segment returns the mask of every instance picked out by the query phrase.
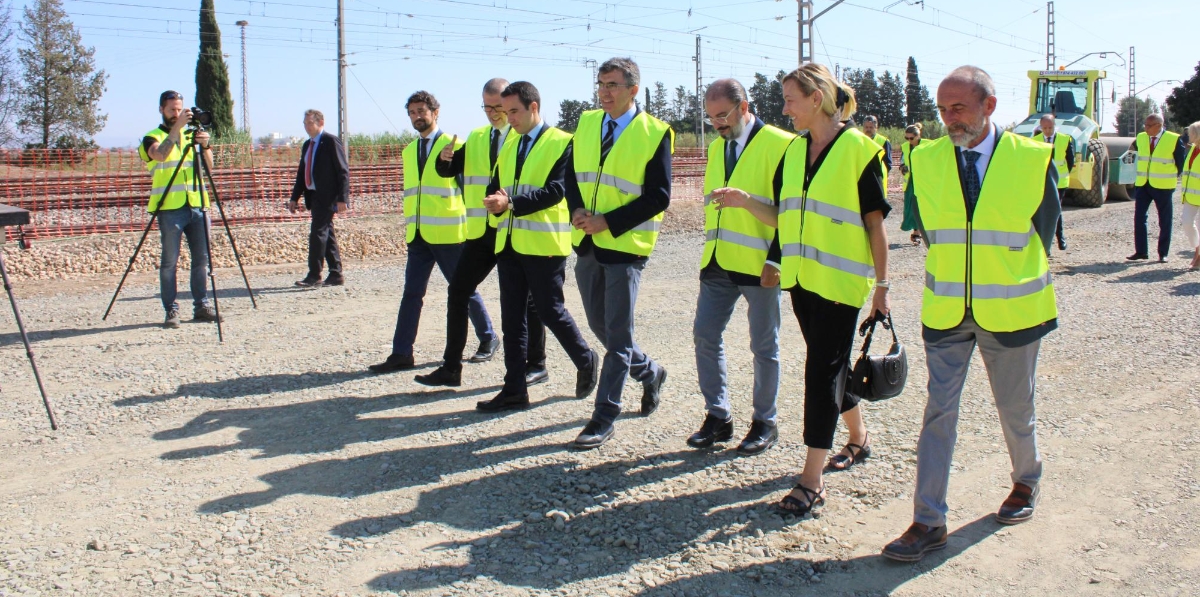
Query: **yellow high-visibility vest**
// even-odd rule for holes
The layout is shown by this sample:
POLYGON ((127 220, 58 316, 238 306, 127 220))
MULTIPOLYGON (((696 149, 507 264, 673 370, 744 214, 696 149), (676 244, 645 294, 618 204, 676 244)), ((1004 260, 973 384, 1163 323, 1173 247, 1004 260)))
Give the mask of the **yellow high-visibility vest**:
MULTIPOLYGON (((161 162, 152 159, 146 152, 144 145, 139 145, 139 154, 152 176, 151 189, 147 207, 148 212, 177 209, 186 206, 207 208, 210 201, 206 192, 201 205, 201 194, 195 175, 194 151, 188 148, 192 142, 192 132, 186 129, 181 132, 181 142, 173 147, 166 160, 161 162), (187 155, 172 181, 172 176, 179 164, 185 148, 187 155), (170 190, 166 189, 169 182, 170 190)), ((168 132, 156 127, 143 136, 150 137, 161 143, 169 136, 168 132)))
MULTIPOLYGON (((603 165, 600 164, 601 127, 605 113, 601 110, 585 111, 580 117, 573 147, 573 164, 580 193, 586 209, 597 214, 604 214, 629 203, 641 196, 647 163, 653 158, 665 135, 670 135, 670 149, 673 155, 674 131, 665 123, 642 111, 637 114, 615 142, 603 165)), ((649 256, 655 246, 663 216, 662 212, 616 238, 607 230, 591 236, 595 247, 623 252, 639 256, 649 256)), ((582 230, 572 230, 572 244, 578 247, 585 235, 582 230)))
POLYGON ((719 137, 710 144, 704 182, 705 216, 705 243, 700 268, 707 267, 714 257, 720 267, 727 271, 760 277, 776 229, 764 224, 746 209, 716 209, 712 202, 711 192, 715 189, 725 187, 737 188, 749 194, 751 199, 773 206, 773 184, 775 173, 785 152, 795 136, 771 125, 765 125, 756 133, 743 150, 729 179, 725 180, 725 161, 727 146, 724 138, 719 137))
POLYGON ((1149 182, 1150 187, 1157 189, 1172 190, 1176 188, 1176 180, 1179 176, 1174 159, 1174 151, 1178 143, 1179 135, 1168 131, 1162 132, 1152 153, 1150 146, 1150 137, 1143 131, 1136 136, 1136 148, 1138 153, 1136 186, 1144 186, 1149 182))
MULTIPOLYGON (((501 253, 510 241, 514 250, 520 254, 536 256, 568 256, 571 250, 571 230, 569 210, 564 197, 555 205, 524 216, 513 217, 511 208, 497 217, 496 253, 501 253)), ((522 167, 521 177, 517 179, 515 172, 519 143, 506 143, 497 163, 500 174, 500 184, 511 198, 544 187, 553 167, 570 144, 573 135, 557 128, 546 126, 529 150, 522 167)))
MULTIPOLYGON (((494 128, 489 124, 471 131, 465 144, 463 179, 463 193, 466 217, 466 227, 465 238, 469 240, 479 238, 483 235, 488 224, 488 213, 483 203, 487 187, 490 183, 494 173, 490 158, 491 135, 494 128)), ((510 141, 515 135, 509 133, 504 143, 510 141)))
POLYGON ((1200 144, 1193 143, 1185 161, 1182 182, 1182 202, 1200 206, 1200 160, 1196 154, 1200 154, 1200 144))
POLYGON ((805 190, 808 148, 808 139, 798 138, 790 145, 785 155, 783 184, 778 225, 782 253, 781 286, 786 289, 798 285, 831 301, 858 307, 865 303, 875 281, 875 268, 867 231, 861 213, 858 182, 866 167, 875 167, 881 158, 881 148, 858 129, 848 128, 835 139, 819 170, 805 190))
POLYGON ((1044 198, 1046 173, 1052 158, 1052 148, 1044 142, 1005 132, 998 137, 972 218, 968 220, 956 153, 948 136, 918 147, 912 154, 913 186, 928 246, 921 322, 929 328, 946 331, 961 324, 969 307, 977 324, 989 332, 1009 332, 1031 328, 1057 317, 1056 301, 1045 249, 1031 222, 1044 198))
POLYGON ((1051 142, 1046 140, 1044 134, 1035 135, 1034 139, 1048 144, 1052 144, 1054 148, 1053 157, 1053 162, 1058 173, 1058 188, 1063 189, 1067 188, 1069 183, 1069 171, 1066 156, 1068 147, 1072 141, 1070 136, 1056 133, 1051 142))
MULTIPOLYGON (((406 221, 406 242, 412 243, 419 231, 423 239, 430 244, 461 244, 466 238, 466 210, 463 197, 463 192, 455 178, 444 178, 437 174, 435 165, 441 150, 451 142, 452 137, 442 133, 432 142, 423 171, 418 168, 418 140, 408 144, 402 152, 402 159, 404 175, 404 213, 406 221)), ((462 146, 461 141, 455 146, 456 150, 462 146)))
MULTIPOLYGON (((911 151, 915 147, 906 140, 902 145, 903 163, 909 168, 909 172, 906 176, 906 187, 911 178, 911 151)), ((917 146, 919 146, 924 139, 917 139, 917 146)))
MULTIPOLYGON (((882 183, 884 196, 886 199, 888 192, 888 169, 882 158, 880 163, 882 176, 882 183)), ((885 136, 877 133, 872 139, 882 150, 890 140, 885 136)), ((884 156, 884 159, 890 158, 890 156, 884 156)))

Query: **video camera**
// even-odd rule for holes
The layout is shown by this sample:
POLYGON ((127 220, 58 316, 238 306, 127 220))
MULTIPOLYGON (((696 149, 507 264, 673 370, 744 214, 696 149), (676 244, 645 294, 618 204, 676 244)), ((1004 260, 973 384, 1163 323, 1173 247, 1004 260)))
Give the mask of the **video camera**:
POLYGON ((211 112, 193 106, 191 109, 192 114, 188 124, 193 127, 200 128, 211 126, 213 118, 211 112))

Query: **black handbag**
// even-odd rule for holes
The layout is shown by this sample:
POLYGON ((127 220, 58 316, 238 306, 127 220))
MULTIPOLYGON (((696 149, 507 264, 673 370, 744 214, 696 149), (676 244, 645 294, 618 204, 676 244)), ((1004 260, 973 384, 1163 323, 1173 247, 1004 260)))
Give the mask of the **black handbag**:
POLYGON ((890 314, 882 322, 874 315, 863 322, 859 329, 859 335, 865 337, 860 357, 849 372, 845 384, 845 393, 873 402, 895 397, 903 392, 906 381, 908 367, 905 348, 898 340, 890 314), (892 332, 893 342, 890 349, 886 355, 870 355, 869 351, 876 325, 881 322, 883 327, 892 332))

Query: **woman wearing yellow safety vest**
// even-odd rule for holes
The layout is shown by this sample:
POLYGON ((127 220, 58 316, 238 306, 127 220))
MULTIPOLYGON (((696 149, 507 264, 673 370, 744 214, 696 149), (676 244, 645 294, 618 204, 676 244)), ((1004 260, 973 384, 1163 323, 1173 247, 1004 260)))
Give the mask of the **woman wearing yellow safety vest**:
POLYGON ((804 440, 808 450, 800 480, 778 505, 781 510, 800 516, 826 501, 822 476, 826 455, 831 450, 840 412, 850 433, 849 442, 828 464, 828 470, 844 470, 870 456, 869 437, 855 397, 838 395, 839 378, 846 375, 860 308, 870 300, 870 313, 888 314, 887 239, 882 222, 891 208, 884 197, 881 161, 882 147, 846 122, 857 109, 852 89, 836 81, 825 66, 809 63, 783 77, 784 114, 791 118, 795 129, 809 132, 792 142, 785 155, 779 210, 730 191, 721 198, 724 207, 745 207, 766 224, 777 227, 782 250, 781 286, 791 292, 792 305, 807 345, 805 372, 804 440))
POLYGON ((1182 177, 1182 224, 1186 238, 1194 250, 1194 254, 1190 266, 1191 270, 1200 270, 1200 160, 1196 159, 1200 156, 1200 120, 1188 126, 1187 130, 1188 136, 1192 141, 1185 159, 1182 177))
POLYGON ((903 218, 901 225, 901 231, 911 231, 910 240, 914 245, 920 245, 922 238, 920 232, 917 228, 917 223, 915 215, 915 198, 909 189, 910 171, 909 167, 911 151, 919 145, 922 139, 921 135, 923 126, 921 123, 915 123, 908 126, 905 131, 905 143, 901 144, 902 152, 900 170, 906 179, 904 186, 905 190, 904 195, 903 218))

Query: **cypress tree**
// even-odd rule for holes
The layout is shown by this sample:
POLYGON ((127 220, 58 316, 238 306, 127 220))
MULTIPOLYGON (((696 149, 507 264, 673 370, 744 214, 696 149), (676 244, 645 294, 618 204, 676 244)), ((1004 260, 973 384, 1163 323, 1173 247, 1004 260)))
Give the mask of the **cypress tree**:
POLYGON ((233 101, 230 89, 228 69, 223 57, 221 47, 220 32, 216 19, 213 0, 201 0, 199 20, 199 54, 195 76, 196 89, 195 106, 213 113, 213 121, 211 129, 215 137, 231 133, 236 130, 233 113, 233 101))

